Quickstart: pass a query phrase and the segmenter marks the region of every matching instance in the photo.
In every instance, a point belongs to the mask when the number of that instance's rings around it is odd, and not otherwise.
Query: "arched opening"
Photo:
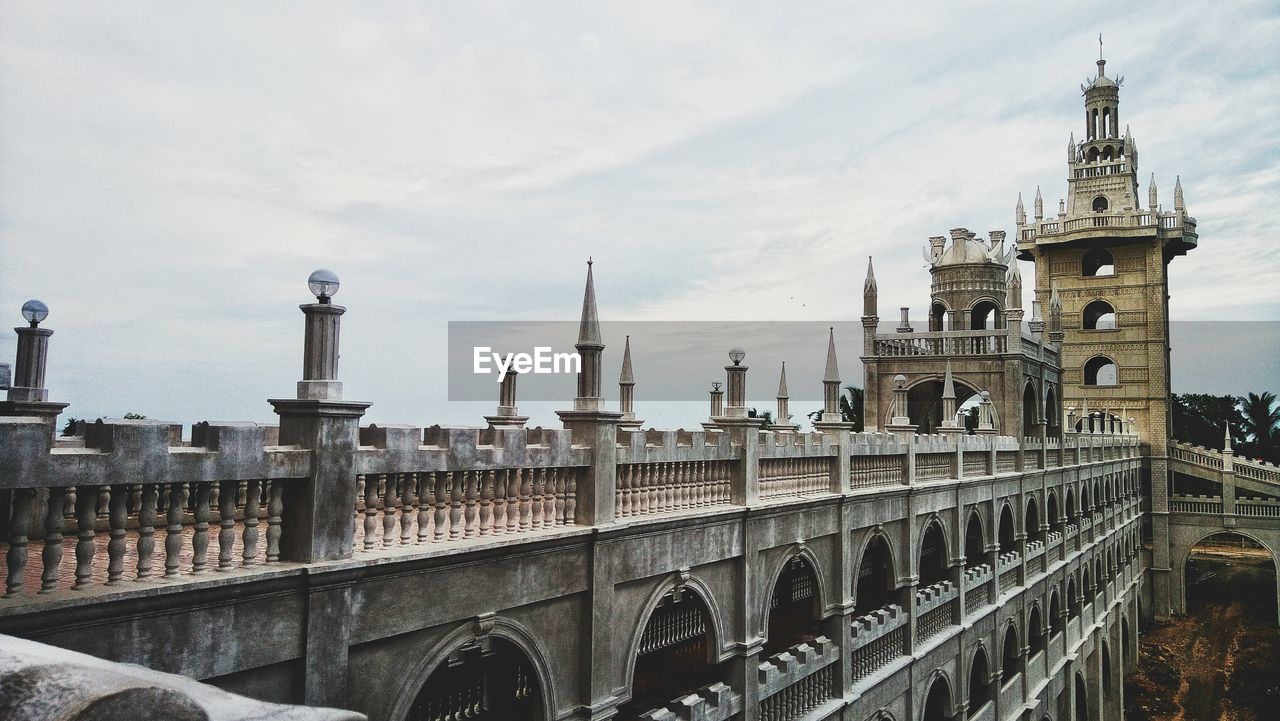
[[[1092,601],[1089,564],[1085,562],[1081,574],[1080,595],[1081,593],[1081,606],[1086,605]]]
[[[912,424],[918,425],[918,432],[922,434],[935,433],[944,420],[942,416],[942,399],[944,384],[942,378],[920,381],[908,389],[908,415]],[[980,400],[975,389],[961,381],[953,378],[953,387],[956,395],[957,411],[957,422],[964,428],[965,418],[959,410],[971,401],[975,403]]]
[[[1067,586],[1067,610],[1069,619],[1078,617],[1081,609],[1081,600],[1076,587],[1074,577],[1068,577]]]
[[[1076,512],[1072,489],[1068,487],[1065,492],[1065,502],[1066,518],[1068,523],[1073,522],[1076,516]]]
[[[980,646],[974,653],[970,668],[968,694],[970,715],[974,715],[986,704],[991,700],[988,677],[990,676],[988,659],[985,651]]]
[[[1011,623],[1006,628],[1003,641],[1002,656],[1003,682],[1007,683],[1017,674],[1022,673],[1024,669],[1024,660],[1022,656],[1015,625]]]
[[[1114,361],[1104,356],[1095,356],[1086,362],[1084,369],[1084,386],[1113,386],[1118,385],[1118,369]]]
[[[670,701],[699,687],[718,680],[720,674],[717,666],[710,661],[714,650],[713,628],[709,611],[703,599],[688,587],[667,592],[651,613],[644,628],[635,662],[632,680],[632,699],[620,708],[618,719],[633,719],[648,710],[667,706]]]
[[[1184,583],[1186,590],[1187,612],[1217,626],[1233,616],[1257,625],[1275,626],[1277,619],[1276,561],[1267,548],[1252,538],[1241,534],[1224,532],[1210,535],[1196,543],[1188,554],[1184,566]]]
[[[953,718],[953,706],[950,689],[945,679],[939,676],[931,682],[924,706],[924,712],[922,716],[922,721],[947,721]]]
[[[1055,636],[1062,632],[1063,628],[1061,612],[1061,605],[1057,588],[1056,587],[1050,592],[1049,611],[1049,626],[1051,635]]]
[[[1089,330],[1115,329],[1117,325],[1117,317],[1114,308],[1107,302],[1103,300],[1094,300],[1087,304],[1082,312],[1082,329]]]
[[[1044,632],[1044,625],[1039,605],[1034,603],[1029,614],[1027,631],[1028,635],[1029,654],[1032,656],[1045,650],[1046,646],[1046,640]]]
[[[1076,721],[1088,721],[1087,698],[1087,691],[1085,682],[1082,674],[1077,673],[1075,678],[1074,691],[1074,697],[1075,717]]]
[[[1015,528],[1013,515],[1009,504],[1005,503],[1001,509],[998,527],[998,536],[999,552],[1002,554],[1015,550]]]
[[[1102,129],[1103,137],[1113,137],[1114,135],[1111,114],[1111,109],[1104,106],[1102,114]],[[1111,146],[1106,146],[1105,156],[1110,157],[1110,152]]]
[[[1034,496],[1029,496],[1028,498],[1024,516],[1025,522],[1025,533],[1027,538],[1033,540],[1043,540],[1043,535],[1040,526],[1041,525],[1036,501]]]
[[[1103,698],[1108,697],[1112,689],[1111,676],[1111,662],[1108,644],[1104,638],[1102,645],[1102,653],[1101,657],[1102,669],[1102,682]]]
[[[922,539],[920,548],[919,565],[920,586],[925,587],[948,579],[948,567],[947,554],[944,533],[940,522],[933,520],[927,526]]]
[[[1127,615],[1122,615],[1121,620],[1121,639],[1120,660],[1122,672],[1126,670],[1128,666],[1130,650],[1129,629],[1129,625],[1127,619]]]
[[[490,636],[467,643],[452,653],[433,670],[416,697],[407,716],[407,721],[433,721],[439,719],[463,718],[493,721],[544,719],[543,693],[530,661],[521,648],[506,639]]]
[[[943,303],[935,301],[931,306],[929,317],[929,331],[938,331],[951,330],[950,325],[950,317],[946,307]]]
[[[893,602],[895,582],[892,560],[887,542],[883,536],[877,534],[869,540],[864,550],[855,581],[855,615],[861,615],[888,605]]]
[[[1094,198],[1092,202],[1092,209],[1095,213],[1099,212],[1103,212],[1107,210],[1109,206],[1107,198],[1101,195]]]
[[[772,594],[768,619],[768,634],[764,655],[768,656],[802,642],[811,640],[820,634],[821,609],[817,591],[818,585],[816,573],[808,560],[802,556],[795,556],[788,561],[779,576]]]
[[[1056,496],[1054,492],[1050,491],[1047,496],[1046,507],[1047,521],[1051,530],[1061,532],[1062,528],[1062,523],[1059,516]]]
[[[1093,248],[1085,253],[1082,260],[1082,276],[1097,276],[1114,275],[1115,271],[1114,259],[1111,253],[1105,248]]]
[[[970,512],[966,526],[965,545],[966,568],[971,568],[985,563],[985,541],[979,512],[975,509]]]
[[[998,327],[998,317],[999,307],[993,300],[985,299],[977,302],[970,308],[970,329],[975,330],[983,330],[994,329]]]
[[[1044,417],[1046,421],[1046,433],[1051,437],[1058,437],[1061,433],[1061,428],[1059,418],[1057,396],[1052,386],[1048,386],[1046,390],[1046,396],[1044,412]]]
[[[1034,387],[1031,383],[1025,384],[1022,402],[1022,422],[1023,428],[1022,435],[1027,436],[1038,435],[1038,424],[1040,419],[1038,411],[1039,407]]]
[[[1113,146],[1107,145],[1103,147],[1101,155],[1101,159],[1105,162],[1109,162],[1113,160],[1115,156],[1115,152]]]

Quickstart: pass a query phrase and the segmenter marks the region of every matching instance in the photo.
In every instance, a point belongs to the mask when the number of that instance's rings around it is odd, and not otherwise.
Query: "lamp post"
[[[51,435],[56,435],[57,417],[68,404],[49,402],[45,381],[49,338],[53,333],[52,329],[38,327],[49,315],[49,307],[41,301],[33,299],[23,304],[21,314],[29,325],[16,327],[15,332],[18,336],[15,361],[12,380],[4,402],[0,402],[0,415],[13,416],[34,416],[45,420],[51,427]]]

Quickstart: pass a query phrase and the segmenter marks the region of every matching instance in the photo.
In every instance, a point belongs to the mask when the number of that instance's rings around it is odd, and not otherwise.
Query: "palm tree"
[[[1250,438],[1255,454],[1271,461],[1280,453],[1280,408],[1276,404],[1276,394],[1264,391],[1260,394],[1250,393],[1242,400],[1243,431]]]
[[[853,424],[852,431],[861,432],[864,428],[864,422],[862,416],[864,389],[850,385],[844,387],[844,391],[839,400],[839,407],[842,422]],[[820,421],[823,411],[820,409],[807,414],[812,421]]]

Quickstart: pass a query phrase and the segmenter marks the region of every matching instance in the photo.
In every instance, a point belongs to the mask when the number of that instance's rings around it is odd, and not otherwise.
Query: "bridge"
[[[70,438],[55,438],[47,414],[0,417],[0,495],[7,574],[0,632],[199,679],[257,699],[347,707],[377,719],[655,719],[1078,720],[1119,719],[1122,672],[1136,663],[1138,598],[1144,585],[1139,480],[1144,461],[1138,437],[1126,428],[1035,437],[853,432],[844,422],[819,422],[814,433],[764,429],[744,412],[746,368],[730,369],[730,400],[697,431],[636,429],[600,406],[594,291],[589,279],[584,311],[583,374],[564,428],[526,428],[516,414],[514,380],[503,386],[503,405],[485,428],[360,425],[367,403],[343,400],[336,376],[338,307],[307,305],[306,371],[296,398],[272,400],[279,424],[200,422],[189,427],[151,420],[98,420]],[[824,383],[839,388],[833,341]]]
[[[1278,560],[1276,552],[1280,547],[1280,468],[1271,464],[1236,456],[1227,437],[1222,451],[1176,441],[1169,445],[1169,466],[1176,492],[1180,476],[1200,479],[1218,491],[1213,494],[1172,493],[1169,502],[1169,535],[1171,570],[1175,592],[1172,599],[1175,612],[1187,612],[1186,562],[1194,546],[1209,537],[1221,533],[1235,533],[1249,538],[1263,546],[1270,553],[1273,564]],[[1277,597],[1280,601],[1280,574],[1277,574]]]

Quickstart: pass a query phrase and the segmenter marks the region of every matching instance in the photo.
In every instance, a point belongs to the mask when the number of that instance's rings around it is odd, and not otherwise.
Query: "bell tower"
[[[1167,453],[1170,430],[1170,379],[1167,263],[1197,246],[1196,220],[1186,212],[1180,181],[1176,183],[1173,209],[1166,211],[1159,204],[1153,175],[1144,207],[1140,207],[1136,144],[1127,127],[1120,133],[1119,92],[1124,78],[1108,78],[1105,59],[1098,59],[1096,76],[1082,84],[1085,120],[1080,142],[1072,135],[1067,148],[1067,194],[1059,203],[1056,217],[1045,217],[1038,191],[1034,219],[1029,222],[1018,199],[1016,245],[1019,258],[1036,262],[1035,293],[1041,307],[1048,307],[1055,288],[1061,308],[1063,405],[1079,412],[1087,406],[1093,417],[1080,422],[1083,431],[1118,418],[1133,419],[1149,458],[1152,517],[1154,610],[1158,616],[1168,613]]]

